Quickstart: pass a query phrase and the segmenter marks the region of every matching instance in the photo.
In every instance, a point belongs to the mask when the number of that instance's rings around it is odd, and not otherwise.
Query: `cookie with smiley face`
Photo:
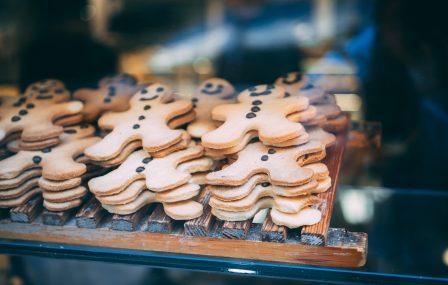
[[[287,97],[292,96],[304,96],[309,99],[310,105],[320,101],[326,94],[325,90],[321,88],[314,85],[313,84],[307,75],[298,71],[287,73],[281,76],[275,81],[275,85],[283,87],[285,89]]]
[[[51,101],[57,103],[64,102],[70,100],[70,92],[66,88],[63,82],[59,80],[55,79],[44,79],[31,84],[26,89],[24,95],[29,100],[38,100]]]
[[[110,112],[103,115],[99,121],[99,126],[109,129],[113,126],[113,130],[102,139],[102,141],[86,149],[86,155],[94,160],[102,161],[117,157],[124,147],[130,143],[136,141],[141,141],[143,149],[148,152],[156,152],[174,145],[182,139],[182,131],[169,128],[168,123],[171,119],[191,111],[193,106],[190,100],[178,100],[173,102],[173,92],[169,87],[161,84],[153,84],[142,89],[133,96],[130,102],[131,107],[128,111],[122,112]]]
[[[203,82],[195,92],[192,98],[193,105],[197,114],[196,119],[188,125],[187,130],[192,137],[199,138],[204,134],[213,130],[216,128],[216,122],[213,121],[211,111],[216,106],[227,103],[232,103],[233,99],[229,99],[235,92],[234,87],[226,80],[219,78],[212,78]]]
[[[144,86],[137,85],[137,81],[133,76],[126,74],[122,74],[112,77],[106,77],[101,80],[97,89],[91,89],[87,88],[79,89],[74,92],[74,98],[83,102],[85,106],[82,113],[85,121],[91,121],[96,119],[103,113],[107,111],[117,111],[119,112],[128,110],[130,106],[129,103],[130,98],[139,90]]]
[[[301,124],[293,122],[287,119],[288,115],[293,113],[302,111],[308,108],[308,99],[304,97],[292,97],[284,98],[285,92],[283,88],[272,85],[259,85],[248,89],[242,92],[238,96],[238,103],[232,104],[226,104],[215,107],[212,111],[212,119],[219,121],[224,121],[224,123],[216,129],[202,136],[202,144],[206,147],[214,149],[223,149],[232,147],[237,145],[246,134],[251,131],[257,131],[260,141],[269,145],[274,144],[296,138],[306,131]]]

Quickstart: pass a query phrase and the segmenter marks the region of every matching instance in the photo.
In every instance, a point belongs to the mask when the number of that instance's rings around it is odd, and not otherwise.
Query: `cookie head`
[[[168,102],[172,100],[173,98],[173,92],[171,88],[165,85],[159,83],[155,83],[142,88],[142,89],[133,96],[132,101],[136,103],[139,102],[139,104],[147,102],[147,103],[154,102]]]
[[[119,75],[105,77],[100,80],[99,85],[100,87],[103,86],[118,84],[133,86],[137,85],[137,79],[133,76],[129,74],[125,73],[123,74],[117,74]]]
[[[309,80],[308,80],[307,76],[303,73],[298,71],[294,72],[290,72],[280,76],[275,82],[275,85],[284,87],[286,92],[286,97],[289,97],[291,95],[296,95],[303,87],[307,85]]]
[[[218,97],[223,98],[227,97],[231,95],[235,92],[234,87],[226,80],[219,78],[212,78],[205,81],[201,84],[197,90],[197,94],[199,94],[209,96],[214,96]]]
[[[32,84],[28,86],[25,92],[25,96],[31,99],[42,101],[49,101],[58,102],[67,101],[70,97],[70,93],[65,87],[64,83],[62,81],[54,79],[44,79],[46,80],[41,80]]]
[[[243,102],[248,101],[252,101],[256,99],[259,100],[269,100],[284,97],[285,91],[282,87],[271,84],[267,84],[269,85],[259,85],[251,87],[245,90],[238,95],[238,101]]]

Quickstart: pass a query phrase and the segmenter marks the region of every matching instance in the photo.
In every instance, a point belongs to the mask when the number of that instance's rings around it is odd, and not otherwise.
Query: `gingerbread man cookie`
[[[123,148],[132,141],[141,140],[143,149],[149,152],[154,152],[168,147],[180,141],[182,137],[182,131],[169,128],[167,122],[171,119],[182,114],[189,112],[192,108],[192,103],[187,100],[182,100],[166,103],[168,101],[172,100],[173,96],[171,89],[161,84],[153,84],[141,90],[134,95],[131,100],[131,107],[128,111],[117,113],[115,112],[107,113],[100,118],[99,125],[114,126],[113,131],[106,135],[102,141],[86,150],[86,155],[95,160],[107,160],[118,155]]]
[[[285,97],[293,96],[306,96],[309,100],[310,104],[320,101],[326,94],[325,90],[319,87],[314,86],[311,82],[307,75],[301,72],[298,71],[294,72],[290,72],[281,76],[275,81],[275,85],[280,86],[284,88],[286,92]]]
[[[163,158],[155,158],[149,155],[143,150],[137,151],[133,153],[116,169],[103,176],[91,179],[88,184],[91,192],[98,196],[102,196],[120,193],[133,182],[140,179],[146,179],[146,184],[147,188],[153,191],[164,191],[186,183],[191,177],[190,173],[178,170],[177,167],[180,163],[202,156],[204,149],[200,146],[191,146],[189,148],[175,152]]]
[[[308,99],[304,97],[294,97],[284,98],[284,89],[273,85],[261,85],[249,88],[238,95],[238,103],[221,105],[213,109],[212,114],[212,119],[220,121],[226,121],[216,129],[202,136],[202,144],[206,147],[217,149],[229,148],[238,144],[245,134],[253,130],[257,131],[261,141],[266,144],[272,144],[295,138],[305,132],[304,127],[299,123],[290,122],[286,117],[292,113],[302,111],[308,107]]]
[[[235,186],[244,184],[249,178],[258,173],[264,173],[268,175],[271,183],[275,185],[288,186],[294,186],[303,184],[308,182],[312,179],[314,172],[310,169],[301,167],[297,161],[299,157],[324,150],[323,144],[317,141],[311,141],[303,145],[284,148],[268,147],[259,142],[250,144],[243,150],[238,153],[238,157],[236,161],[227,167],[219,171],[210,173],[206,176],[208,184],[219,185],[233,185]]]
[[[98,89],[92,89],[86,88],[80,89],[74,92],[74,98],[83,102],[84,103],[83,116],[85,121],[91,121],[97,119],[100,115],[106,111],[115,111],[119,112],[128,110],[130,106],[129,103],[130,98],[144,86],[137,85],[137,80],[132,76],[127,74],[117,75],[118,76],[104,78],[100,81]]]
[[[53,123],[58,118],[67,115],[76,114],[82,111],[83,105],[80,101],[75,101],[58,103],[56,95],[49,95],[32,95],[36,99],[30,100],[25,97],[19,97],[13,107],[7,108],[3,113],[0,122],[0,141],[4,139],[9,134],[22,131],[21,139],[29,142],[42,140],[59,136],[63,131],[62,127]]]
[[[199,138],[204,134],[213,130],[216,128],[216,123],[212,119],[211,111],[215,107],[219,105],[231,102],[228,98],[235,93],[234,87],[226,80],[219,78],[214,78],[204,81],[193,94],[192,101],[197,114],[196,119],[188,125],[187,130],[192,137]]]
[[[25,97],[29,100],[40,100],[51,101],[57,103],[64,102],[70,100],[70,92],[66,89],[64,84],[62,81],[54,79],[46,79],[35,82],[29,85],[25,91],[24,97]]]

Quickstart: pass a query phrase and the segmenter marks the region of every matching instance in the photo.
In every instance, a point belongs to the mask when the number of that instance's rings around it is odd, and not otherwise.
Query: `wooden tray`
[[[208,205],[209,193],[204,193],[199,199],[205,205],[204,214],[199,218],[186,222],[174,221],[165,214],[161,205],[153,205],[146,207],[131,215],[112,215],[106,212],[93,197],[87,200],[81,208],[59,213],[53,213],[42,209],[42,198],[36,197],[24,205],[10,210],[0,212],[4,216],[0,223],[0,239],[15,240],[28,240],[52,243],[86,245],[110,248],[186,254],[290,263],[342,267],[359,267],[365,264],[367,252],[367,234],[347,232],[346,230],[329,228],[339,172],[346,138],[345,134],[338,136],[336,145],[327,150],[327,156],[324,162],[328,166],[333,185],[327,192],[319,195],[323,201],[321,208],[323,217],[320,223],[300,229],[292,230],[273,224],[268,214],[263,223],[254,223],[250,220],[241,222],[223,222],[212,216]]]

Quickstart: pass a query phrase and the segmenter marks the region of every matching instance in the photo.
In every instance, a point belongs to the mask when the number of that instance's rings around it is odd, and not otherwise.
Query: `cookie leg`
[[[248,161],[237,160],[236,162],[225,168],[219,171],[209,173],[206,177],[208,183],[215,185],[222,185],[220,184],[229,185],[233,185],[235,186],[244,184],[250,177],[257,173],[257,169],[246,162]]]
[[[215,149],[221,149],[231,147],[237,145],[243,137],[247,132],[247,127],[244,121],[240,122],[236,122],[228,119],[225,123],[213,131],[207,133],[202,136],[202,144],[203,146]]]
[[[289,186],[300,185],[305,183],[312,179],[314,173],[313,170],[307,168],[303,168],[298,165],[298,163],[292,162],[289,163],[285,162],[281,167],[270,167],[269,172],[269,176],[272,184],[284,186]]]
[[[85,153],[88,157],[98,161],[107,160],[116,157],[126,145],[136,139],[129,135],[129,133],[121,131],[120,129],[116,129],[104,137],[101,141],[85,149]]]

